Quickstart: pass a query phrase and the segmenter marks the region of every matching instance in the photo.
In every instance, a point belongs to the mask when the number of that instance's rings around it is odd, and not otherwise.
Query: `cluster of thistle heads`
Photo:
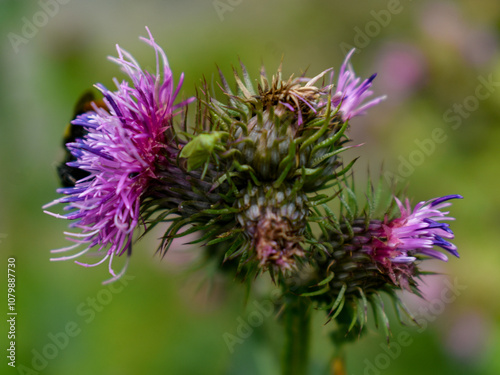
[[[133,242],[139,231],[143,235],[158,224],[167,223],[158,251],[164,255],[174,240],[195,232],[201,253],[238,279],[250,281],[267,274],[288,293],[298,298],[307,298],[327,311],[330,317],[351,328],[364,323],[370,303],[375,313],[385,317],[380,292],[390,294],[400,306],[395,290],[402,289],[418,294],[419,263],[426,258],[447,259],[446,253],[458,256],[456,248],[450,241],[454,236],[445,220],[454,220],[443,210],[457,194],[424,201],[412,208],[407,198],[394,196],[387,207],[379,208],[380,184],[370,183],[358,193],[351,178],[354,160],[343,160],[344,151],[354,146],[348,136],[350,121],[385,98],[373,98],[371,88],[375,75],[363,80],[356,76],[349,62],[352,52],[347,56],[337,74],[331,68],[311,78],[303,76],[284,78],[280,68],[271,77],[262,69],[258,80],[252,79],[242,64],[229,81],[221,73],[218,85],[211,87],[202,81],[195,98],[179,100],[183,74],[176,85],[165,53],[155,42],[148,29],[149,38],[142,38],[156,53],[156,71],[151,73],[142,69],[132,55],[117,46],[118,57],[109,58],[119,65],[130,80],[116,81],[114,92],[99,84],[95,86],[103,95],[102,104],[94,104],[72,121],[72,126],[84,129],[66,145],[71,157],[64,170],[71,175],[74,170],[84,174],[57,191],[64,196],[43,207],[65,204],[65,214],[47,213],[70,221],[74,231],[65,233],[74,245],[53,251],[55,260],[71,260],[88,268],[108,261],[112,281],[120,277],[127,267],[116,273],[111,265],[114,257],[132,254]],[[100,254],[100,260],[91,264],[82,261],[82,255],[90,252]]]

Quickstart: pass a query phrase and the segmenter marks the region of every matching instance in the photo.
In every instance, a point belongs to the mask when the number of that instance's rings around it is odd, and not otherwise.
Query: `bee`
[[[78,139],[82,139],[86,134],[87,132],[83,126],[68,123],[64,132],[62,144],[65,152],[63,161],[58,165],[57,170],[61,185],[64,187],[71,187],[75,186],[76,182],[81,179],[88,176],[90,173],[81,169],[67,165],[67,163],[76,161],[76,157],[71,153],[66,144],[74,142]],[[74,108],[73,119],[75,119],[78,115],[83,114],[89,111],[93,111],[92,103],[99,107],[107,108],[102,100],[95,100],[94,94],[90,91],[86,91],[78,100]]]

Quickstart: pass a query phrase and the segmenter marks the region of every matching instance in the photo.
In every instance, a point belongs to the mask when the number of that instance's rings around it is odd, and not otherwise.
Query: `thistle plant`
[[[396,292],[402,290],[419,295],[418,281],[425,273],[420,268],[421,261],[431,257],[447,262],[447,256],[435,247],[458,257],[450,225],[442,221],[453,219],[443,209],[460,195],[450,195],[419,203],[412,209],[409,198],[396,194],[385,207],[378,202],[385,186],[369,182],[362,201],[354,186],[353,167],[356,160],[344,160],[344,151],[357,146],[348,136],[351,121],[385,98],[373,96],[371,89],[376,74],[364,80],[356,76],[350,62],[353,51],[348,54],[337,75],[331,68],[307,79],[306,75],[284,77],[281,66],[271,76],[262,68],[256,80],[242,64],[229,79],[219,71],[220,81],[214,88],[202,80],[195,98],[179,100],[183,77],[175,84],[165,53],[156,43],[148,29],[149,37],[142,39],[155,50],[157,61],[156,73],[145,72],[131,54],[117,46],[118,57],[112,59],[128,76],[131,82],[115,80],[115,92],[96,84],[103,97],[104,105],[95,106],[72,121],[72,126],[83,128],[83,136],[65,145],[74,159],[67,165],[82,170],[85,175],[72,186],[57,189],[63,196],[46,205],[64,204],[67,214],[47,213],[70,221],[77,232],[64,232],[75,245],[52,251],[58,255],[52,260],[70,260],[88,267],[109,260],[110,282],[121,276],[125,270],[116,273],[111,266],[113,257],[132,253],[133,235],[141,229],[144,236],[157,225],[167,225],[158,250],[162,256],[166,254],[174,239],[197,233],[201,253],[234,279],[251,285],[256,277],[269,277],[283,292],[282,318],[287,338],[283,356],[283,374],[306,374],[307,370],[310,316],[313,308],[324,309],[333,328],[332,342],[339,347],[363,332],[370,307],[389,335],[388,320],[380,295],[386,293],[400,311],[410,315]],[[87,264],[79,259],[93,248],[103,257],[97,263]]]

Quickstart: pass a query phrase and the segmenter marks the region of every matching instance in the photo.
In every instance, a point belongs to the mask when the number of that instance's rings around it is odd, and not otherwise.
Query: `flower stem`
[[[284,314],[285,342],[282,369],[282,375],[303,375],[307,374],[308,367],[309,351],[310,312],[310,307],[306,298],[296,297],[289,301],[285,307]]]

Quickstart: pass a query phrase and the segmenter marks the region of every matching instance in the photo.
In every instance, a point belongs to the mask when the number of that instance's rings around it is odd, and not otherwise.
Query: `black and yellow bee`
[[[66,163],[76,161],[76,157],[69,150],[66,145],[68,143],[74,142],[78,139],[83,138],[87,132],[83,126],[77,125],[73,125],[69,123],[66,128],[63,137],[63,147],[65,151],[64,160],[58,165],[57,170],[62,187],[73,187],[77,181],[89,175],[89,172],[76,167],[68,166]],[[92,102],[99,107],[105,107],[103,100],[95,100],[95,95],[90,91],[86,91],[80,98],[76,104],[74,109],[73,118],[74,119],[79,115],[93,110]]]

